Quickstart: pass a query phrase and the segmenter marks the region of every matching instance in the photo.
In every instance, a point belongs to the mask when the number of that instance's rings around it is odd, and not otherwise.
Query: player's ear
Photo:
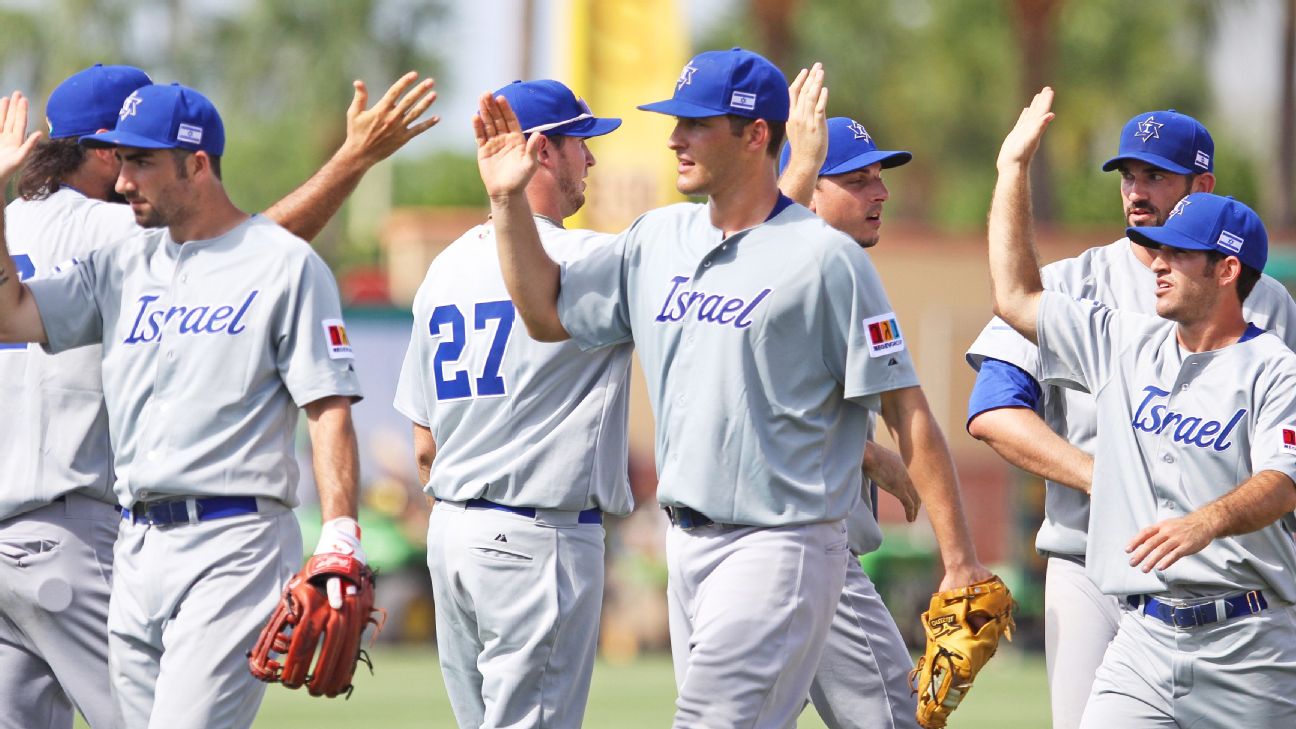
[[[205,175],[211,173],[211,157],[204,151],[200,150],[189,155],[185,155],[182,161],[187,166],[192,159],[193,165],[190,174],[194,176]]]
[[[554,149],[549,139],[546,135],[538,133],[534,133],[539,139],[537,143],[537,158],[541,165],[547,167],[551,167],[554,162]]]
[[[749,150],[759,151],[763,154],[767,148],[771,133],[767,120],[757,118],[744,129],[744,144]]]
[[[1205,192],[1209,193],[1214,191],[1216,179],[1213,173],[1207,172],[1195,176],[1189,193],[1200,192]]]

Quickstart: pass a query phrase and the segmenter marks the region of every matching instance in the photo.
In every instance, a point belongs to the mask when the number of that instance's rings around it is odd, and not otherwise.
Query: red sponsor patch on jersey
[[[1291,452],[1296,452],[1296,429],[1288,428],[1282,428],[1282,440],[1284,449]]]
[[[322,321],[330,359],[354,359],[354,354],[343,321],[339,319],[330,319]]]
[[[879,357],[901,351],[905,348],[903,336],[894,313],[889,313],[879,316],[864,320],[863,324],[868,340],[870,357]]]

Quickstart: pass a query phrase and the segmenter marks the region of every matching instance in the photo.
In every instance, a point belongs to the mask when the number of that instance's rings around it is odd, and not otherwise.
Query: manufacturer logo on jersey
[[[879,316],[864,320],[863,327],[868,339],[870,357],[877,358],[905,350],[904,340],[894,313],[888,313]]]
[[[181,335],[224,333],[230,335],[240,334],[246,329],[245,318],[260,290],[252,290],[238,307],[227,305],[213,305],[160,307],[151,307],[159,299],[159,295],[141,295],[138,300],[138,308],[129,333],[123,342],[127,344],[153,343],[161,341],[164,330],[174,318],[179,320],[178,328],[172,331]]]
[[[1283,449],[1288,452],[1296,452],[1296,430],[1289,428],[1282,428],[1282,439]]]
[[[1168,400],[1170,393],[1155,386],[1148,386],[1143,389],[1145,395],[1134,415],[1131,424],[1136,430],[1159,435],[1173,427],[1172,436],[1174,441],[1204,449],[1210,448],[1217,452],[1226,451],[1233,443],[1228,439],[1247,412],[1246,408],[1237,410],[1227,423],[1171,411],[1166,403],[1156,404],[1156,400]]]
[[[1155,122],[1154,117],[1151,115],[1144,120],[1138,123],[1138,130],[1135,135],[1145,143],[1154,138],[1159,139],[1159,129],[1163,127],[1163,123]]]
[[[194,144],[196,145],[201,144],[203,135],[203,128],[199,126],[181,123],[179,126],[177,134],[177,141]]]
[[[866,142],[872,141],[870,136],[863,125],[856,121],[852,120],[847,129],[852,132],[854,140],[863,140]]]
[[[1244,240],[1241,236],[1236,235],[1227,231],[1221,231],[1217,244],[1221,248],[1229,251],[1235,254],[1239,252],[1243,246]]]
[[[696,67],[692,67],[690,61],[682,70],[677,82],[677,91],[685,85],[691,85],[693,74],[698,70]]]
[[[340,319],[328,319],[321,321],[324,331],[330,359],[354,359],[354,353],[345,328],[344,322]]]
[[[730,105],[735,108],[747,110],[754,110],[756,102],[756,94],[747,92],[734,91],[731,97]]]
[[[762,290],[749,300],[687,289],[680,289],[692,279],[686,276],[672,277],[672,285],[655,320],[661,322],[678,322],[692,316],[699,322],[713,323],[745,330],[753,324],[752,317],[757,308],[773,290],[768,288]]]
[[[1197,150],[1195,156],[1195,164],[1203,169],[1209,169],[1210,165],[1210,155],[1202,150]]]
[[[138,107],[142,100],[137,91],[131,93],[124,101],[119,113],[119,120],[123,120],[129,117],[136,116]]]

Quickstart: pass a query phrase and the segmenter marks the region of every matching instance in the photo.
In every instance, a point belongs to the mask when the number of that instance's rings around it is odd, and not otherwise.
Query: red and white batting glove
[[[323,562],[357,562],[361,565],[367,564],[366,556],[360,544],[361,530],[356,520],[349,517],[339,517],[324,523],[312,560],[318,572],[337,572],[350,573],[352,569],[330,569]],[[344,586],[340,577],[330,576],[325,584],[329,605],[336,610],[342,607]],[[355,584],[347,584],[345,588],[355,591]]]

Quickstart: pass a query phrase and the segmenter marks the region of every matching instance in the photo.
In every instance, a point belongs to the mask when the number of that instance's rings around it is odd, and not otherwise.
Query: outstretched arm
[[[1017,407],[1004,407],[985,411],[974,416],[968,426],[969,434],[988,445],[1005,460],[1021,469],[1050,481],[1062,484],[1087,494],[1091,491],[1094,458],[1059,436],[1033,410]]]
[[[778,181],[781,192],[801,205],[810,206],[819,172],[826,158],[828,146],[828,136],[826,110],[829,90],[824,85],[825,76],[822,64],[816,63],[809,69],[802,69],[789,88],[790,114],[786,128],[790,153],[788,165]]]
[[[436,99],[433,79],[428,78],[418,82],[418,73],[411,71],[396,81],[373,108],[367,109],[368,91],[364,81],[354,80],[355,94],[346,114],[347,136],[341,147],[315,174],[297,189],[265,211],[265,215],[305,240],[311,240],[320,233],[370,168],[440,121],[437,116],[418,121]]]
[[[893,437],[899,445],[909,473],[927,509],[940,550],[945,572],[940,591],[965,586],[993,576],[978,560],[964,513],[952,457],[921,389],[916,386],[882,393],[882,415]]]
[[[1278,471],[1266,470],[1256,474],[1232,491],[1183,517],[1166,520],[1142,529],[1127,546],[1126,551],[1131,553],[1130,565],[1141,568],[1143,572],[1166,569],[1183,557],[1198,553],[1216,538],[1250,533],[1268,526],[1296,508],[1296,485],[1290,477]]]
[[[998,178],[995,186],[988,220],[989,264],[995,313],[1030,341],[1037,342],[1036,321],[1040,295],[1043,289],[1034,241],[1029,179],[1029,168],[1045,129],[1055,116],[1050,110],[1054,94],[1052,88],[1046,87],[1033,98],[1031,105],[1023,109],[1015,126],[1005,139],[997,160]]]
[[[560,285],[560,267],[543,248],[525,191],[538,166],[539,133],[526,138],[515,114],[504,97],[493,97],[487,93],[480,96],[478,113],[472,121],[478,147],[479,170],[489,197],[501,268],[509,294],[531,337],[539,341],[562,341],[571,337],[558,318],[557,302]]]
[[[34,299],[26,285],[19,280],[18,269],[9,253],[4,234],[5,225],[3,207],[0,203],[0,342],[46,342],[46,333]],[[28,101],[20,92],[15,91],[10,97],[0,98],[0,191],[6,189],[12,177],[19,171],[40,138],[40,132],[26,133]]]

